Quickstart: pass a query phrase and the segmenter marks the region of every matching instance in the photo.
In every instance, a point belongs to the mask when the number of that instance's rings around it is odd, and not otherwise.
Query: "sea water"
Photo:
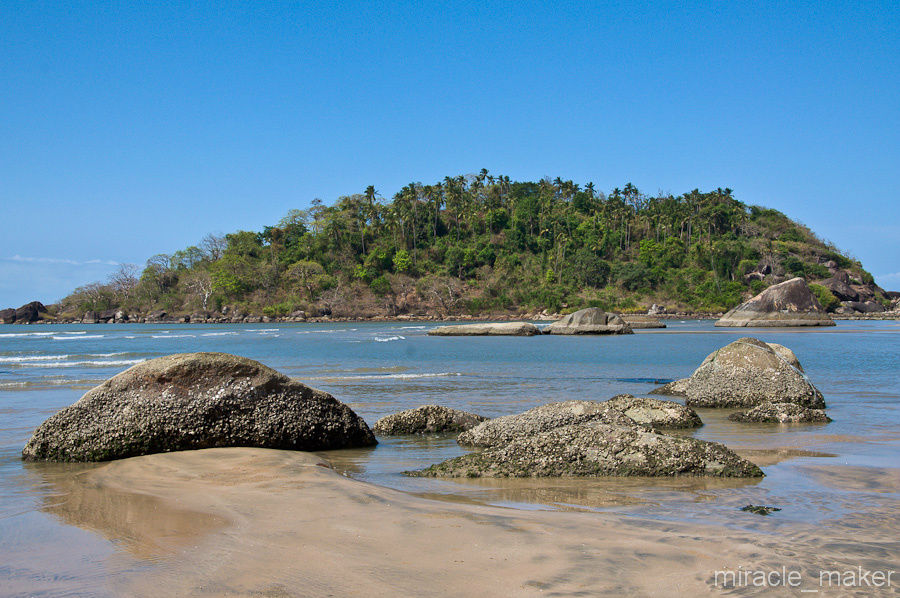
[[[17,580],[21,588],[46,583],[79,595],[79,588],[93,588],[120,553],[115,532],[100,534],[54,515],[53,505],[61,489],[51,478],[76,474],[81,465],[59,465],[50,470],[23,464],[20,451],[37,425],[58,410],[76,401],[86,390],[136,363],[175,352],[216,351],[245,355],[339,398],[372,425],[381,416],[426,404],[438,404],[491,417],[521,412],[543,403],[576,399],[602,400],[623,392],[643,396],[662,383],[689,375],[708,353],[744,335],[782,344],[794,350],[810,379],[824,394],[833,423],[810,425],[737,424],[726,419],[733,410],[699,410],[704,427],[679,433],[726,444],[761,465],[767,476],[760,480],[673,479],[437,480],[406,477],[401,474],[464,453],[452,436],[380,438],[378,447],[322,453],[339,471],[354,478],[441,500],[463,500],[521,509],[569,509],[611,511],[662,521],[681,520],[740,526],[752,516],[738,510],[745,503],[779,506],[779,522],[822,522],[881,509],[900,500],[900,323],[888,321],[844,321],[829,329],[716,329],[711,321],[667,321],[668,328],[622,336],[428,337],[432,323],[325,323],[313,324],[0,326],[0,579]],[[140,560],[126,559],[122,568],[141,567]]]

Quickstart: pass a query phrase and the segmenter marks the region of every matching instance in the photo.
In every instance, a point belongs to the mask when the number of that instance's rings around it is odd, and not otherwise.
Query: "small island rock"
[[[624,321],[633,329],[659,329],[667,327],[665,322],[651,315],[633,314],[630,314],[621,316]]]
[[[460,432],[471,429],[488,418],[479,415],[438,405],[427,405],[407,410],[381,418],[373,425],[373,431],[379,435],[400,435],[429,434],[453,432]]]
[[[365,422],[348,407],[327,393],[313,389],[253,360],[222,353],[190,353],[170,355],[138,364],[89,391],[76,403],[59,411],[39,426],[22,451],[26,460],[73,461],[102,461],[170,451],[236,446],[300,450],[322,450],[373,445],[377,442]]]
[[[630,325],[617,314],[608,313],[598,308],[587,308],[575,312],[564,317],[548,326],[545,332],[549,334],[567,335],[610,334],[634,334]]]
[[[809,288],[805,280],[798,277],[769,287],[753,298],[729,311],[714,324],[718,327],[786,327],[809,326],[835,326],[834,322],[822,307]]]
[[[505,322],[503,323],[483,323],[443,326],[429,330],[427,334],[431,336],[532,336],[540,334],[540,330],[533,324],[526,322]]]

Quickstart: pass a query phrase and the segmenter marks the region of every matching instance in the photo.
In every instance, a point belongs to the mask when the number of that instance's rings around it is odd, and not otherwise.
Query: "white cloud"
[[[63,264],[76,266],[89,265],[103,265],[116,266],[120,263],[110,260],[105,260],[95,259],[84,261],[78,261],[66,258],[32,257],[22,256],[17,254],[11,257],[0,258],[6,261],[25,263]]]

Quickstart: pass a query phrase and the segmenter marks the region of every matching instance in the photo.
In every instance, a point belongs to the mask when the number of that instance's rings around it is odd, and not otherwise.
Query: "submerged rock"
[[[451,432],[459,432],[471,429],[488,418],[482,416],[437,405],[426,405],[413,409],[407,410],[381,418],[373,426],[374,432],[379,435],[398,435],[429,434]]]
[[[704,425],[697,413],[691,408],[672,401],[668,401],[650,398],[637,397],[627,394],[622,394],[603,402],[621,412],[636,423],[648,426],[655,429],[662,428],[690,428],[699,427]]]
[[[509,443],[451,459],[422,470],[405,473],[420,477],[564,477],[587,476],[689,476],[760,477],[764,474],[758,467],[722,445],[690,438],[660,434],[637,425],[620,425],[592,421],[556,428],[536,434],[515,438]]]
[[[714,324],[720,327],[785,327],[808,326],[835,326],[834,322],[821,306],[804,279],[798,277],[772,286],[753,298],[729,311]]]
[[[89,391],[76,403],[59,411],[39,426],[23,450],[23,458],[31,460],[71,461],[103,461],[161,452],[233,446],[302,450],[320,450],[373,445],[377,442],[365,422],[348,407],[327,393],[313,389],[253,360],[222,353],[187,353],[162,357],[136,365]]]
[[[822,409],[811,409],[793,403],[779,402],[765,402],[749,410],[730,414],[728,420],[740,422],[775,423],[827,423],[832,421]]]
[[[654,394],[676,395],[685,397],[687,405],[693,407],[752,407],[767,401],[788,402],[811,408],[820,409],[826,406],[821,394],[802,371],[796,358],[788,349],[779,345],[778,348],[753,338],[744,337],[710,354],[689,378],[673,382],[655,390]]]
[[[460,434],[457,440],[460,445],[486,447],[504,445],[519,437],[533,435],[563,426],[599,420],[608,423],[623,425],[634,425],[634,421],[629,418],[619,409],[607,402],[587,401],[565,401],[538,406],[523,413],[499,417],[484,422],[467,431]]]
[[[482,323],[446,326],[436,328],[429,330],[427,334],[433,336],[531,336],[540,334],[540,330],[533,324],[526,322],[506,322],[502,323]]]
[[[598,334],[632,334],[633,330],[625,320],[619,315],[605,312],[598,308],[586,308],[568,315],[548,326],[545,332],[550,334],[573,335]]]

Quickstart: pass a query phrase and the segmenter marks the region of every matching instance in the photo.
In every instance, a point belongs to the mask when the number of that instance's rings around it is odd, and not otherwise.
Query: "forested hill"
[[[283,219],[261,231],[239,231],[223,236],[208,235],[198,245],[149,259],[144,268],[124,267],[107,281],[79,288],[55,307],[57,314],[80,318],[82,313],[118,310],[134,315],[163,310],[170,316],[220,312],[278,316],[305,313],[352,317],[414,315],[503,314],[568,311],[589,305],[616,311],[643,311],[653,303],[684,311],[723,311],[785,277],[802,276],[813,282],[832,277],[836,272],[849,274],[851,282],[874,287],[871,275],[857,262],[777,210],[743,204],[730,189],[695,190],[679,195],[648,195],[629,184],[605,194],[590,183],[583,186],[560,179],[518,183],[483,170],[477,175],[449,177],[432,184],[411,183],[389,198],[370,187],[360,194],[342,197],[330,206],[316,199],[308,210],[290,210]],[[824,304],[833,309],[841,304],[823,287],[814,287]],[[886,301],[879,288],[875,301]]]

